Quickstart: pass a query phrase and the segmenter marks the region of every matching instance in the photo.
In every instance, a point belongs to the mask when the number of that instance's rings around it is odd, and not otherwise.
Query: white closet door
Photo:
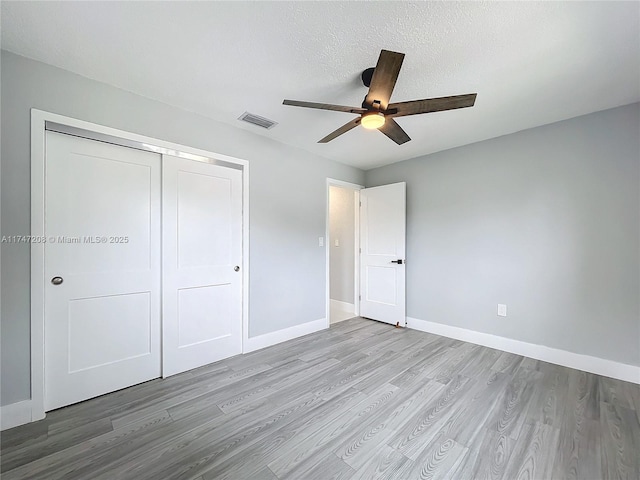
[[[391,184],[360,190],[361,206],[360,218],[361,224],[361,272],[360,315],[369,318],[400,326],[406,325],[405,285],[406,188],[405,182]]]
[[[236,169],[164,155],[163,163],[163,376],[169,376],[241,353],[242,331],[242,211],[242,172]]]
[[[57,133],[46,132],[46,201],[45,228],[47,239],[45,249],[45,410],[51,410],[158,377],[161,373],[160,336],[160,155]]]

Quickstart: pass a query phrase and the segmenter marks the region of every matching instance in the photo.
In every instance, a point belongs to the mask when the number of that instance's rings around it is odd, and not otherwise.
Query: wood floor
[[[165,479],[306,480],[395,478],[400,479],[638,479],[640,475],[640,386],[433,335],[357,318],[339,323],[327,330],[163,380],[156,380],[49,413],[46,420],[2,432],[2,479],[161,480]]]

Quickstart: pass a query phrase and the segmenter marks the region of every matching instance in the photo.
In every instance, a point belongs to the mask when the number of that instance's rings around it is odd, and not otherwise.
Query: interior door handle
[[[401,259],[397,259],[399,260],[395,260],[391,261],[391,263],[395,263],[400,265],[403,264],[403,260]]]

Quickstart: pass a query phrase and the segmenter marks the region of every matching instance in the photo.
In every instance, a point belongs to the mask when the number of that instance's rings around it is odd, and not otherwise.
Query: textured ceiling
[[[2,2],[2,48],[235,126],[347,164],[367,169],[596,111],[640,101],[640,2],[327,2],[43,2]],[[474,108],[399,118],[398,122],[414,140],[399,147],[379,132],[356,129],[323,146],[315,142],[354,117],[350,114],[281,106],[283,98],[359,106],[366,92],[358,76],[366,68],[374,65],[382,48],[407,54],[391,101],[401,101],[478,92]],[[236,118],[246,110],[279,122],[271,131],[240,123]]]

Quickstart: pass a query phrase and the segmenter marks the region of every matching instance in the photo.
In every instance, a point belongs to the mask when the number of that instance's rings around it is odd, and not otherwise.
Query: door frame
[[[331,247],[330,236],[330,186],[346,188],[354,191],[355,201],[355,205],[354,230],[355,234],[354,245],[354,304],[355,308],[354,315],[359,316],[360,309],[359,305],[360,275],[360,254],[359,250],[360,242],[360,210],[359,205],[360,195],[359,191],[365,187],[361,185],[331,178],[328,177],[326,181],[326,215],[325,238],[325,280],[325,290],[326,294],[325,303],[325,314],[326,328],[330,328],[330,251]]]
[[[241,170],[243,191],[242,206],[242,267],[243,271],[242,298],[242,350],[244,354],[248,339],[249,291],[249,161],[125,131],[33,108],[31,114],[31,239],[30,252],[31,268],[30,272],[31,382],[31,422],[45,418],[44,401],[45,397],[44,330],[45,315],[44,294],[46,280],[44,276],[45,192],[46,131],[51,124],[71,130],[78,130],[78,135],[95,140],[108,142],[149,151],[210,163],[217,163]]]

